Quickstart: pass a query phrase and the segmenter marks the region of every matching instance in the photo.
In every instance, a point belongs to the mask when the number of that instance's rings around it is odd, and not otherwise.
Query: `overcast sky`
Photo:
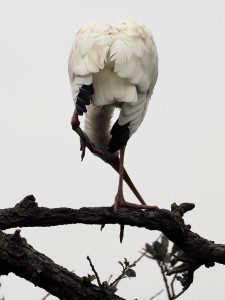
[[[125,160],[127,168],[147,203],[157,205],[161,208],[169,208],[172,202],[195,202],[196,208],[184,217],[192,226],[192,230],[207,238],[221,243],[225,243],[225,191],[224,187],[225,169],[225,2],[221,0],[155,1],[148,0],[124,1],[89,0],[77,1],[39,0],[1,1],[0,14],[0,102],[0,135],[1,139],[0,156],[0,190],[1,208],[12,207],[27,194],[34,194],[40,206],[57,207],[110,206],[113,202],[119,178],[110,167],[88,153],[83,163],[80,163],[79,140],[70,127],[70,120],[73,110],[73,105],[67,71],[67,59],[74,36],[82,24],[94,20],[135,19],[148,25],[154,34],[159,56],[159,78],[144,122],[128,144]],[[103,281],[108,279],[110,274],[118,275],[120,271],[119,261],[125,257],[131,261],[138,257],[139,251],[146,242],[152,242],[160,233],[126,227],[123,245],[118,242],[119,226],[107,226],[101,233],[98,226],[73,225],[54,228],[22,229],[21,233],[31,245],[60,264],[82,276],[91,272],[85,255],[90,255]],[[137,279],[125,280],[119,285],[118,294],[127,299],[147,300],[164,286],[159,271],[153,262],[145,259],[136,267]],[[182,299],[224,299],[225,266],[217,266],[208,270],[202,268],[196,272],[194,284]],[[3,286],[0,290],[8,300],[40,300],[46,292],[19,278],[11,275],[0,279]],[[133,196],[126,187],[125,197],[133,201]],[[157,298],[167,300],[166,292]]]

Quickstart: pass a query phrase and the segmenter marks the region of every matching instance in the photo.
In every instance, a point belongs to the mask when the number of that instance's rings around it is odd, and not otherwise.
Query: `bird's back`
[[[143,25],[136,22],[96,22],[82,27],[78,33],[72,48],[69,60],[69,71],[73,94],[75,100],[81,84],[93,84],[95,93],[93,102],[97,105],[106,105],[116,102],[134,102],[138,101],[137,92],[146,92],[153,88],[157,78],[158,71],[157,67],[158,63],[158,59],[156,49],[151,32]]]

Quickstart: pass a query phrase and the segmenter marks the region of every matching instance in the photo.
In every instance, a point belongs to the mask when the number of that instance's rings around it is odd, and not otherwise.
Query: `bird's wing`
[[[83,26],[77,34],[70,53],[69,60],[68,68],[73,98],[76,104],[77,96],[82,85],[92,85],[92,74],[96,73],[100,70],[104,68],[104,63],[106,60],[107,54],[109,47],[109,37],[108,33],[109,29],[107,24],[103,22],[98,22]]]
[[[124,102],[121,109],[120,114],[118,119],[111,129],[111,133],[112,137],[109,143],[109,151],[114,152],[126,145],[127,142],[130,137],[137,129],[143,120],[147,109],[150,98],[158,76],[158,57],[154,41],[151,34],[145,26],[140,26],[136,23],[132,23],[129,30],[121,31],[121,38],[117,38],[111,49],[111,58],[114,62],[115,65],[114,70],[117,75],[128,80],[133,85],[135,85],[137,94],[136,101]]]
[[[110,58],[114,63],[114,71],[118,76],[127,80],[131,84],[135,85],[137,88],[137,92],[147,92],[151,86],[155,87],[154,86],[157,79],[158,71],[158,59],[156,47],[151,33],[146,26],[138,24],[137,22],[125,22],[118,25],[119,30],[113,43],[110,49]]]
[[[146,93],[138,93],[138,101],[129,103],[123,103],[118,120],[115,123],[112,128],[110,133],[112,137],[109,142],[109,152],[115,152],[127,144],[127,142],[131,136],[137,129],[143,120],[147,109],[150,98]]]

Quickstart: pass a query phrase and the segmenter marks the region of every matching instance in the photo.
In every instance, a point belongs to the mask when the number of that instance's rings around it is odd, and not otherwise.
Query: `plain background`
[[[27,0],[1,1],[0,14],[0,136],[1,140],[0,155],[0,197],[1,208],[12,207],[27,194],[34,194],[40,206],[57,207],[109,206],[113,202],[119,178],[110,167],[88,153],[83,163],[80,163],[79,140],[70,127],[70,120],[73,110],[73,105],[67,71],[67,59],[74,36],[82,24],[94,20],[134,19],[144,23],[150,27],[154,35],[159,55],[159,78],[145,120],[140,128],[130,141],[126,151],[125,163],[134,181],[148,203],[157,205],[162,208],[170,208],[171,203],[194,202],[197,208],[185,215],[185,221],[192,226],[192,230],[216,242],[223,243],[225,234],[224,226],[225,194],[224,186],[225,170],[225,4],[223,0],[153,1],[107,0],[59,1],[55,0],[35,1]],[[118,262],[125,257],[132,262],[146,242],[152,242],[160,233],[126,227],[123,245],[119,243],[119,226],[108,226],[101,232],[99,226],[73,225],[54,228],[44,228],[22,229],[21,233],[34,248],[81,276],[91,272],[86,256],[90,255],[102,280],[107,280],[110,274],[119,275],[120,269]],[[132,280],[125,279],[120,283],[118,295],[130,300],[135,299],[147,300],[164,286],[160,273],[154,262],[144,259],[136,268],[137,278]],[[225,267],[218,265],[210,269],[202,268],[196,272],[194,283],[181,299],[224,299]],[[0,291],[9,300],[39,300],[47,293],[22,279],[11,275],[0,279],[3,286]],[[128,199],[134,201],[133,196],[126,187],[125,195]],[[167,299],[165,291],[158,299]]]

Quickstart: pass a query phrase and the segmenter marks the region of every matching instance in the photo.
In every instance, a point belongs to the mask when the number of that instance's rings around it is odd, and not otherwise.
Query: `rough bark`
[[[0,275],[6,275],[10,272],[12,272],[18,276],[23,278],[44,289],[53,295],[63,300],[85,300],[89,299],[96,300],[125,300],[120,297],[115,295],[109,290],[98,287],[90,283],[87,279],[78,277],[77,275],[54,263],[51,259],[35,250],[32,246],[28,245],[25,239],[20,237],[19,229],[13,234],[6,234],[0,230]]]
[[[18,227],[54,226],[61,225],[82,223],[83,224],[121,224],[145,228],[149,230],[157,230],[162,232],[191,258],[207,266],[211,266],[215,262],[225,264],[225,245],[215,243],[206,239],[191,231],[191,226],[184,223],[183,216],[184,213],[194,208],[194,204],[184,203],[180,205],[172,204],[171,211],[165,209],[143,210],[120,208],[119,212],[115,214],[111,207],[98,207],[74,209],[68,208],[54,208],[38,207],[34,197],[32,195],[25,198],[13,208],[4,209],[0,210],[0,230]]]
[[[207,267],[213,266],[216,263],[225,264],[225,245],[215,243],[206,239],[191,231],[191,226],[184,223],[183,214],[194,208],[194,204],[184,203],[178,206],[174,203],[171,207],[171,211],[164,209],[156,209],[147,211],[122,208],[115,214],[112,208],[104,207],[97,207],[76,209],[64,208],[54,208],[38,207],[34,197],[32,195],[25,198],[13,208],[4,209],[0,210],[0,228],[1,230],[18,227],[51,226],[80,223],[87,224],[97,224],[101,225],[110,224],[121,224],[139,227],[143,227],[149,230],[158,230],[163,233],[182,250],[191,260],[192,273],[203,264]],[[33,249],[20,235],[17,230],[14,235],[6,234],[0,231],[0,274],[6,274],[12,272],[43,288],[50,293],[62,299],[79,300],[87,299],[98,300],[109,300],[113,299],[118,300],[122,298],[113,294],[110,290],[97,287],[79,277],[73,273],[56,264],[47,257]]]

